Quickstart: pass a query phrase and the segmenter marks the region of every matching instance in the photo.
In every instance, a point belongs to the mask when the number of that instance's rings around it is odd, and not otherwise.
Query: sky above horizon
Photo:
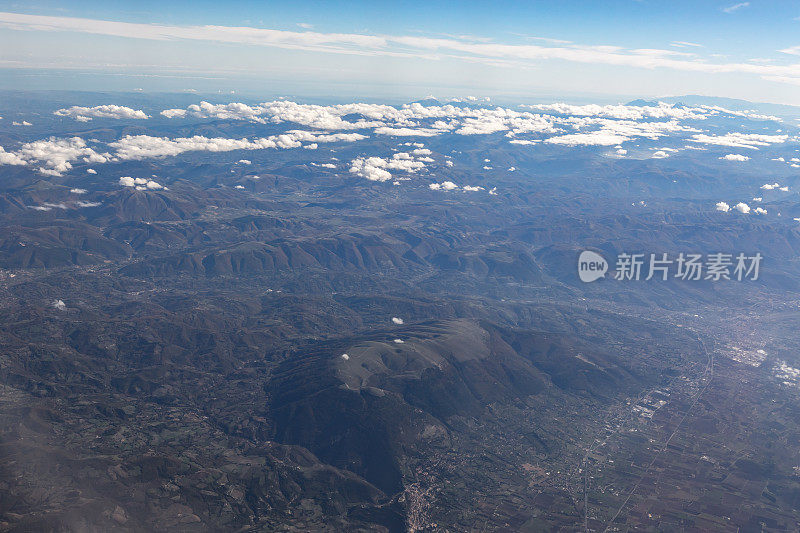
[[[787,1],[655,2],[645,0],[492,2],[306,2],[294,4],[271,2],[201,2],[145,2],[94,1],[21,3],[0,1],[0,89],[45,89],[231,92],[255,95],[296,94],[312,97],[419,98],[425,96],[489,96],[502,99],[560,98],[566,100],[647,97],[694,94],[800,105],[800,3]]]

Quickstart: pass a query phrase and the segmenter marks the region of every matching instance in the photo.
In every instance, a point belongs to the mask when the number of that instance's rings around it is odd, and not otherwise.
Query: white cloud
[[[249,160],[245,159],[240,159],[237,163],[237,164],[246,165],[250,165],[253,163]]]
[[[372,181],[384,182],[392,179],[392,175],[388,170],[395,170],[410,173],[414,173],[425,168],[425,163],[419,160],[415,160],[411,154],[403,152],[399,152],[394,154],[391,159],[378,157],[358,158],[352,161],[349,172]]]
[[[131,176],[126,176],[124,177],[120,177],[119,179],[119,183],[121,186],[130,187],[134,187],[136,184],[134,178],[130,177]]]
[[[41,140],[25,143],[15,152],[16,156],[27,164],[31,165],[39,163],[44,166],[38,169],[41,173],[57,176],[72,169],[72,162],[80,160],[87,163],[105,163],[108,159],[108,154],[99,154],[89,147],[81,137],[61,138],[50,137],[46,140]],[[0,162],[2,162],[2,152],[0,152]]]
[[[447,191],[457,189],[458,185],[451,181],[445,181],[441,183],[432,183],[428,185],[431,190],[442,190]]]
[[[150,118],[141,110],[135,110],[129,107],[114,105],[98,105],[100,106],[88,107],[72,106],[72,107],[60,109],[54,112],[54,115],[73,118],[84,123],[92,118],[131,119],[136,119],[140,120]]]
[[[399,339],[394,339],[393,342],[399,344],[403,344],[404,342],[403,340],[398,338]]]
[[[743,2],[735,4],[726,7],[721,10],[726,13],[731,14],[739,10],[744,8],[749,7],[750,3],[748,2]]]
[[[88,191],[86,189],[78,188],[72,188],[70,191],[70,193],[75,194],[86,194]]]
[[[616,119],[621,120],[664,119],[693,120],[703,120],[707,118],[707,112],[702,108],[675,107],[662,101],[654,106],[604,105],[591,104],[585,105],[573,105],[564,103],[523,105],[521,107],[547,113],[554,113],[559,115]]]
[[[484,187],[478,186],[474,186],[467,185],[463,186],[463,191],[474,192],[485,190]]]
[[[32,126],[32,123],[24,120],[22,121],[12,121],[12,126],[24,126],[29,127],[27,126]]]
[[[402,318],[396,317],[392,317],[391,322],[397,325],[400,325],[404,324],[404,320]]]
[[[79,207],[83,208],[96,207],[101,205],[101,203],[99,202],[95,202],[77,201],[76,204]]]
[[[0,165],[26,165],[27,161],[14,152],[6,152],[2,146],[0,146]]]
[[[727,212],[731,210],[730,205],[725,202],[719,201],[716,205],[716,210],[724,212]]]
[[[95,169],[89,168],[85,171],[89,174],[97,174],[97,171]]]
[[[763,208],[759,207],[757,207],[754,209],[754,213],[757,214],[767,214],[767,210]]]
[[[389,127],[383,126],[375,129],[374,133],[379,135],[396,136],[432,137],[434,136],[441,135],[444,131],[435,129],[427,128]]]
[[[744,214],[748,214],[751,210],[749,205],[743,202],[740,202],[734,206],[734,209]]]
[[[666,151],[662,150],[658,150],[652,154],[651,158],[658,159],[668,158],[670,154]]]
[[[594,131],[596,132],[570,134],[561,136],[553,137],[545,140],[546,143],[573,146],[587,145],[608,146],[612,146],[630,140],[630,138],[616,133],[605,131]]]
[[[109,147],[116,149],[115,156],[121,160],[136,160],[174,156],[191,151],[225,152],[239,150],[284,149],[301,147],[303,142],[325,143],[342,142],[353,142],[367,138],[359,133],[346,133],[326,134],[297,130],[292,130],[284,133],[264,138],[248,139],[210,138],[202,136],[196,136],[188,138],[178,138],[156,137],[145,135],[127,136],[117,141],[109,143]]]
[[[776,182],[777,183],[769,184],[763,184],[760,188],[764,190],[772,190],[776,189],[780,187],[780,185]]]
[[[728,154],[726,155],[719,158],[719,159],[723,160],[740,162],[744,162],[750,160],[750,157],[739,154]]]
[[[64,301],[60,299],[53,301],[51,305],[56,309],[60,311],[62,311],[66,310],[66,305]]]
[[[683,41],[675,41],[670,44],[670,46],[672,46],[681,48],[688,47],[703,47],[703,45],[691,42]]]
[[[691,142],[741,148],[756,149],[760,146],[767,146],[786,142],[788,139],[788,135],[774,135],[756,134],[734,133],[729,133],[725,135],[718,135],[696,134],[692,136]]]

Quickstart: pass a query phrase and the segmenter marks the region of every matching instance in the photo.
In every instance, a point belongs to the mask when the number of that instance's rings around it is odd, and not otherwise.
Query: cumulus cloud
[[[54,115],[73,118],[82,122],[86,122],[94,118],[129,119],[135,119],[140,120],[150,118],[141,110],[135,110],[126,106],[110,105],[99,105],[101,106],[88,107],[74,106],[67,108],[60,109],[54,112]]]
[[[428,185],[431,190],[441,190],[448,191],[453,190],[458,188],[458,185],[451,181],[445,181],[441,183],[432,183]]]
[[[724,212],[727,212],[731,209],[730,205],[725,202],[719,201],[716,205],[716,210]]]
[[[2,146],[0,146],[0,165],[26,165],[28,162],[17,154],[12,152],[6,152]]]
[[[395,325],[400,325],[404,324],[404,320],[402,318],[396,317],[392,317],[391,319],[392,323],[397,324]]]
[[[652,154],[651,158],[658,159],[668,158],[670,154],[666,151],[662,150],[658,150]]]
[[[95,169],[89,168],[85,171],[89,174],[97,174],[97,171]]]
[[[29,122],[25,120],[21,121],[12,121],[12,126],[26,126],[24,127],[32,126],[32,123]]]
[[[51,305],[56,309],[60,311],[62,311],[66,310],[66,305],[64,301],[60,299],[56,299],[58,300],[53,301]]]
[[[72,169],[72,163],[79,160],[88,163],[106,163],[110,155],[98,153],[87,145],[81,137],[63,138],[50,137],[49,139],[25,143],[13,154],[28,165],[40,164],[39,172],[57,176]],[[2,152],[0,152],[0,161],[2,161]]]
[[[741,213],[746,214],[750,213],[750,206],[744,202],[740,202],[734,206],[734,209],[740,212]]]
[[[772,190],[776,189],[780,187],[779,183],[775,182],[777,183],[769,184],[769,183],[761,185],[760,189],[765,190]]]
[[[744,162],[750,160],[750,157],[739,154],[728,154],[726,155],[719,158],[719,159],[723,160],[740,162]]]
[[[759,207],[757,207],[752,211],[756,214],[767,214],[767,210],[763,208]]]
[[[352,161],[349,172],[372,181],[384,182],[392,179],[392,174],[388,171],[393,170],[409,173],[415,173],[425,168],[425,162],[415,159],[410,153],[402,152],[393,154],[392,158],[369,157],[365,158],[358,158]]]
[[[72,188],[70,191],[70,193],[75,194],[86,194],[88,191],[86,189],[78,188]]]

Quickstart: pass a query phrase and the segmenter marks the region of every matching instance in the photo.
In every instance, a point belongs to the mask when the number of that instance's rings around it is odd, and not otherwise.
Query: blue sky
[[[257,2],[69,2],[0,2],[0,88],[70,89],[229,92],[254,95],[297,94],[315,97],[417,98],[430,94],[445,96],[484,95],[512,100],[546,98],[612,100],[616,98],[698,94],[800,105],[800,3],[787,1],[707,2],[614,0],[610,1],[444,2]]]

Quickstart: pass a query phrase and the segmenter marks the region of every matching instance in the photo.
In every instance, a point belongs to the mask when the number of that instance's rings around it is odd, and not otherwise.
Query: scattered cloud
[[[453,190],[458,188],[458,185],[451,181],[445,181],[441,183],[432,183],[428,185],[431,190],[441,190],[448,191]]]
[[[726,155],[719,158],[719,159],[723,160],[740,162],[744,162],[750,160],[750,157],[739,154],[728,154]]]
[[[395,153],[391,158],[370,157],[353,159],[349,172],[372,181],[384,182],[393,179],[392,174],[388,171],[393,170],[409,173],[415,173],[425,168],[425,162],[415,159],[410,153],[404,152]]]
[[[14,153],[6,152],[0,146],[0,164],[21,165],[42,165],[38,170],[42,174],[57,176],[72,169],[72,163],[79,160],[86,163],[106,163],[109,158],[109,154],[100,154],[88,146],[81,137],[61,138],[50,137],[49,139],[35,141],[22,144]]]
[[[786,142],[790,138],[786,135],[776,135],[754,134],[740,133],[739,132],[722,135],[694,134],[691,140],[692,142],[739,148],[744,148],[757,150],[761,146],[767,146]]]
[[[88,107],[72,106],[72,107],[60,109],[54,112],[54,115],[73,118],[82,122],[87,122],[95,118],[128,119],[136,119],[138,120],[150,118],[141,110],[135,110],[129,107],[114,105],[98,105],[100,106]]]

